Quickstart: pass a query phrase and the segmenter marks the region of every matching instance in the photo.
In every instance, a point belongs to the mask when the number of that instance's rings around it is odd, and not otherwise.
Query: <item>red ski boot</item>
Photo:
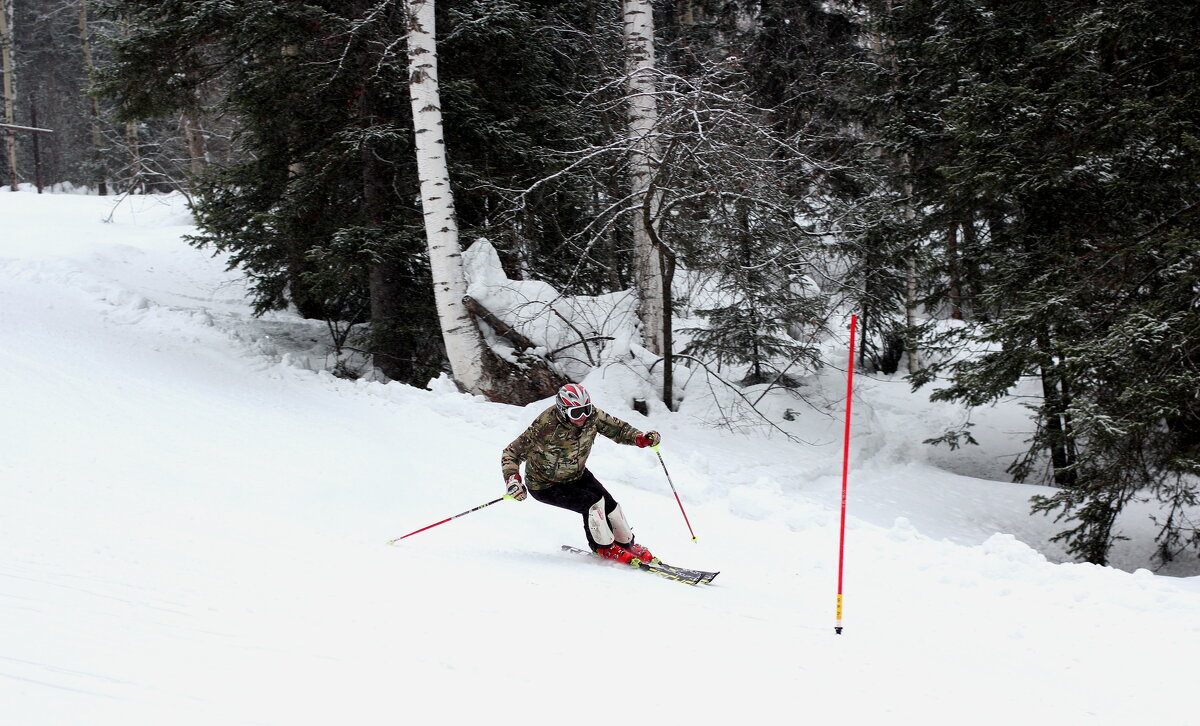
[[[634,543],[625,548],[631,555],[645,563],[649,563],[657,559],[647,548],[641,545]]]
[[[624,564],[628,564],[634,559],[634,555],[629,551],[620,546],[619,544],[614,543],[608,546],[596,549],[595,553],[602,558],[616,561]]]

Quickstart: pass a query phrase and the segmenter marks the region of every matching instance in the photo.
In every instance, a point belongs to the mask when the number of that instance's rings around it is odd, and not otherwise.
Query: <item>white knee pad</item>
[[[605,547],[611,545],[615,540],[614,533],[604,512],[605,504],[603,498],[588,509],[588,527],[593,539],[598,546]]]
[[[607,518],[612,532],[617,542],[628,544],[632,542],[633,536],[632,530],[624,516],[621,506],[618,504],[612,512],[608,514]]]

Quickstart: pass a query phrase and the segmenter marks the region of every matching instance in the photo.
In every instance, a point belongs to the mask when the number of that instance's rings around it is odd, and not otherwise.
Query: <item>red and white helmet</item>
[[[589,418],[593,414],[594,410],[588,393],[582,385],[573,383],[562,386],[559,390],[556,397],[556,405],[559,415],[564,419],[572,419],[576,420]]]

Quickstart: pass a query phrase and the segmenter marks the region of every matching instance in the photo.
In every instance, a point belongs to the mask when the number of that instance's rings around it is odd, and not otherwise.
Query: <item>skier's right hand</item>
[[[527,489],[523,483],[519,474],[513,474],[506,480],[507,488],[507,495],[518,501],[523,501],[527,496]]]
[[[650,432],[636,434],[635,445],[640,448],[651,447],[656,447],[661,441],[661,436],[655,431],[648,431]]]

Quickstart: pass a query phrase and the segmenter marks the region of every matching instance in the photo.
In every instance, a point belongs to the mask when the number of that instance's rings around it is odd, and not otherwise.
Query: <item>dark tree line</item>
[[[1200,550],[1200,534],[1191,519],[1200,471],[1200,157],[1198,153],[1200,12],[1190,0],[864,0],[835,4],[806,0],[680,0],[655,3],[659,156],[652,188],[655,242],[669,268],[704,281],[705,296],[672,298],[675,309],[707,322],[680,334],[672,352],[729,371],[735,385],[789,385],[822,364],[815,343],[837,311],[857,311],[864,327],[861,365],[889,375],[900,368],[937,398],[982,405],[1010,396],[1023,381],[1038,386],[1028,451],[1011,466],[1014,479],[1051,483],[1056,492],[1034,506],[1065,521],[1061,539],[1082,560],[1105,562],[1123,506],[1138,498],[1161,502],[1160,559]],[[60,131],[46,166],[47,179],[123,191],[184,188],[192,195],[200,230],[194,243],[225,251],[252,279],[259,311],[285,307],[365,331],[345,343],[369,351],[386,376],[419,384],[444,368],[421,224],[403,45],[407,19],[402,2],[261,0],[105,0],[89,5],[94,72],[87,72],[79,0],[15,0],[18,116],[36,87],[41,123]],[[548,280],[565,294],[601,294],[634,285],[627,183],[620,3],[589,0],[473,0],[438,5],[444,128],[462,235],[494,242],[511,277]],[[965,430],[947,432],[944,442],[971,441]],[[29,139],[21,139],[21,166],[29,167]]]
[[[52,129],[53,135],[17,134],[17,173],[23,183],[33,183],[39,169],[45,185],[66,184],[104,194],[135,193],[188,189],[209,163],[229,159],[233,126],[228,119],[195,116],[182,109],[161,117],[117,119],[115,102],[93,93],[96,70],[109,63],[111,43],[132,32],[127,25],[102,16],[103,4],[84,0],[10,0],[12,12],[12,42],[15,121],[18,125]]]
[[[1010,468],[1015,478],[1051,482],[1057,493],[1036,501],[1035,510],[1054,513],[1071,525],[1059,535],[1074,555],[1102,564],[1116,536],[1116,516],[1134,498],[1152,499],[1162,503],[1159,557],[1165,561],[1200,544],[1200,533],[1186,511],[1195,505],[1200,461],[1200,240],[1197,70],[1200,10],[1191,2],[971,2],[934,0],[874,9],[875,26],[886,41],[879,62],[860,70],[883,162],[894,168],[873,191],[895,231],[874,248],[916,259],[922,306],[963,314],[968,323],[949,332],[905,331],[931,349],[983,348],[982,356],[932,361],[912,377],[920,384],[948,374],[951,384],[934,390],[934,397],[980,405],[1006,397],[1024,376],[1038,380],[1042,399],[1032,406],[1036,425],[1027,453]]]

